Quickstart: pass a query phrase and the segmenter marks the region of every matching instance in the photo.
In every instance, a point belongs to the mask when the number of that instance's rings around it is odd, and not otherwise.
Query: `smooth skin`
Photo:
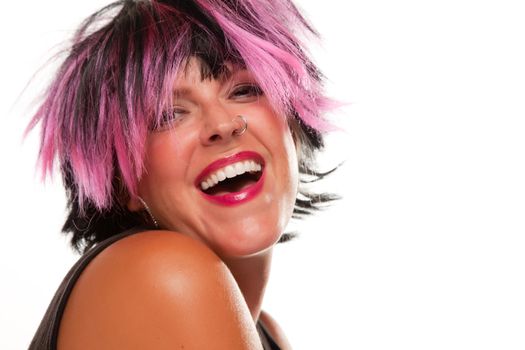
[[[59,332],[58,349],[206,349],[229,350],[263,349],[254,324],[260,320],[283,350],[291,348],[278,324],[261,309],[265,289],[269,276],[273,246],[278,240],[292,214],[298,183],[298,164],[295,144],[285,118],[276,115],[264,95],[254,88],[256,82],[248,70],[240,70],[222,80],[200,80],[198,63],[194,59],[176,83],[173,118],[159,129],[150,133],[147,142],[145,174],[139,184],[139,192],[165,231],[150,231],[129,236],[108,247],[89,264],[74,287],[63,316]],[[206,200],[195,185],[195,177],[211,162],[242,151],[253,151],[262,155],[265,161],[266,180],[262,192],[250,201],[233,207],[223,206]],[[248,130],[241,136],[235,134],[239,113],[248,120]],[[129,210],[138,211],[145,210],[135,197],[128,202]]]

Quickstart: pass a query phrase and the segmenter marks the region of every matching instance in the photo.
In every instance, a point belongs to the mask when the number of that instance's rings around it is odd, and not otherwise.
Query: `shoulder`
[[[210,264],[217,265],[218,268],[226,268],[220,259],[214,254],[212,250],[197,240],[190,238],[182,234],[170,231],[146,231],[128,236],[112,244],[98,255],[89,266],[88,268],[97,272],[102,272],[97,269],[103,267],[104,271],[116,269],[125,263],[126,271],[130,268],[142,269],[145,273],[150,268],[154,268],[160,265],[187,263],[191,262],[187,268],[197,268]],[[163,271],[154,270],[158,273],[151,277],[155,277]],[[86,269],[85,274],[91,272]],[[115,272],[126,272],[124,271],[112,271]]]
[[[178,233],[165,231],[149,231],[121,239],[100,253],[86,268],[77,282],[65,309],[60,328],[58,343],[61,349],[85,349],[146,348],[150,349],[195,348],[238,349],[260,349],[258,337],[248,309],[233,277],[224,263],[204,244]]]

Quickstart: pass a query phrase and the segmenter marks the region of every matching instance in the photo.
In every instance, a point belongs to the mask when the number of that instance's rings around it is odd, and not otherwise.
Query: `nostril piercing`
[[[233,132],[234,135],[239,136],[241,135],[247,130],[248,126],[247,122],[244,116],[240,115],[238,115],[234,118],[239,118],[241,121],[242,122],[242,126],[240,128],[236,128]],[[231,120],[234,121],[235,121],[235,119]]]

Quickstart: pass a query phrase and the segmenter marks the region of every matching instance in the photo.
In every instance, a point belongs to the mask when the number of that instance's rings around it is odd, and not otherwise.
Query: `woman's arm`
[[[226,266],[209,248],[190,238],[171,232],[160,231],[137,234],[121,240],[108,248],[93,260],[83,273],[74,288],[65,310],[60,329],[58,341],[58,349],[225,349],[262,349],[253,321],[243,297],[233,277]]]

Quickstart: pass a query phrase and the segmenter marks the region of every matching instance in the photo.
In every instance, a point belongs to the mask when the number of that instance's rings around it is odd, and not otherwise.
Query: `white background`
[[[426,1],[367,1],[305,0],[298,2],[324,37],[324,46],[313,48],[319,63],[330,80],[329,90],[335,97],[351,103],[336,116],[348,131],[334,135],[329,141],[330,151],[322,164],[328,166],[347,161],[327,185],[346,198],[329,210],[301,225],[302,236],[297,241],[277,247],[272,278],[267,292],[266,307],[281,324],[296,349],[525,349],[525,332],[525,10],[519,1],[478,1],[456,0]],[[42,66],[84,17],[108,2],[104,1],[31,0],[5,3],[0,12],[1,52],[0,57],[1,179],[0,206],[2,241],[0,248],[0,349],[24,349],[28,344],[60,280],[76,259],[59,233],[64,216],[64,198],[58,181],[41,184],[33,168],[38,146],[35,132],[22,144],[22,132],[29,119],[29,105],[47,75],[46,69],[22,96],[18,97],[35,71]]]

